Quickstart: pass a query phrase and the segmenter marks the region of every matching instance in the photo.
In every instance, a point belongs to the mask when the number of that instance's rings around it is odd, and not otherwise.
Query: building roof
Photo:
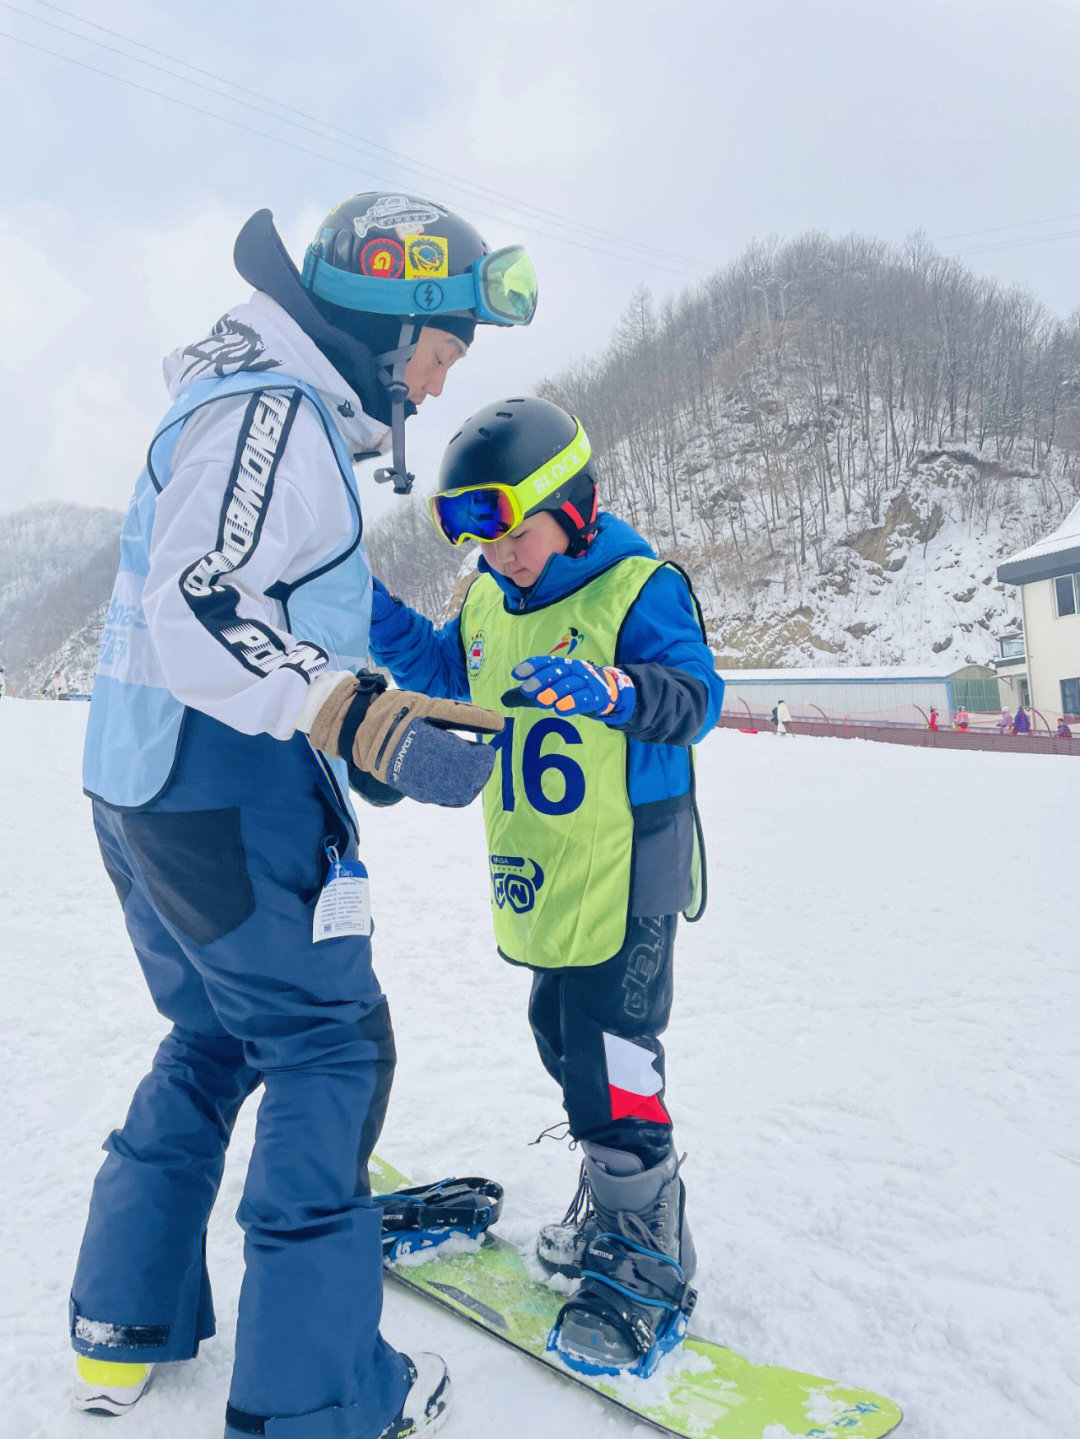
[[[1004,582],[1016,584],[1032,583],[1080,568],[1080,502],[1053,532],[1012,557],[997,568],[997,578]]]
[[[736,687],[740,684],[775,683],[797,684],[804,683],[834,683],[855,684],[898,682],[944,682],[956,672],[956,665],[950,665],[935,669],[922,665],[884,665],[874,666],[819,667],[762,669],[721,668],[721,672],[729,685]]]

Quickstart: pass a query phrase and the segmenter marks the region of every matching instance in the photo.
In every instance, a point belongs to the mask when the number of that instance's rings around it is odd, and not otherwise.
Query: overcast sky
[[[46,498],[125,507],[154,425],[167,405],[159,364],[166,351],[199,338],[222,312],[249,293],[230,263],[234,235],[253,210],[269,206],[296,261],[331,205],[362,189],[403,189],[445,202],[473,221],[493,246],[521,239],[533,254],[542,287],[537,319],[526,331],[480,330],[471,353],[408,429],[410,467],[429,485],[443,445],[466,414],[605,349],[621,312],[643,283],[661,300],[728,264],[753,240],[817,230],[900,241],[917,229],[980,273],[1022,285],[1062,318],[1080,306],[1080,0],[912,0],[890,7],[860,0],[621,0],[493,0],[405,6],[394,0],[299,5],[268,0],[0,2],[0,384],[0,509],[13,510]],[[361,468],[366,512],[386,506]]]

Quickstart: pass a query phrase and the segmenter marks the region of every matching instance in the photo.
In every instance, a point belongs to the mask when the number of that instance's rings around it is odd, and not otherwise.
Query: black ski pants
[[[666,1079],[664,1050],[659,1038],[669,1020],[673,990],[673,952],[677,915],[632,917],[622,950],[606,962],[593,966],[535,972],[529,1001],[529,1019],[543,1065],[560,1086],[572,1136],[638,1154],[648,1168],[669,1152],[671,1121],[663,1101]]]

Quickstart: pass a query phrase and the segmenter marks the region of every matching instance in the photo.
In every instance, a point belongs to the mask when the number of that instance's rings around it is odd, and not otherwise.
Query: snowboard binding
[[[557,1354],[568,1367],[585,1374],[628,1374],[648,1378],[662,1358],[683,1340],[697,1297],[677,1260],[620,1234],[602,1233],[590,1240],[582,1260],[582,1287],[562,1308],[548,1337],[547,1352]],[[565,1330],[580,1334],[589,1331],[589,1343],[578,1350]]]
[[[382,1212],[382,1245],[384,1262],[391,1263],[425,1250],[443,1247],[453,1238],[479,1239],[498,1218],[502,1208],[503,1188],[497,1182],[482,1178],[446,1178],[431,1184],[402,1189],[392,1193],[372,1196]]]

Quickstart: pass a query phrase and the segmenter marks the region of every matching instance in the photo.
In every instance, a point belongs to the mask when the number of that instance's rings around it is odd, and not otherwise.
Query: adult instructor
[[[120,1127],[106,1141],[72,1287],[70,1313],[78,1407],[119,1413],[139,1400],[155,1362],[191,1359],[215,1327],[204,1242],[233,1124],[242,1102],[261,1082],[264,1088],[239,1216],[246,1248],[225,1439],[391,1439],[439,1422],[450,1394],[444,1364],[435,1356],[402,1356],[381,1339],[381,1228],[365,1168],[383,1120],[395,1059],[388,1009],[374,974],[350,785],[375,804],[401,799],[463,806],[481,790],[493,752],[466,735],[499,729],[501,720],[485,710],[387,688],[365,665],[371,591],[353,463],[392,450],[392,464],[376,475],[407,491],[403,424],[468,350],[477,323],[528,324],[536,304],[535,274],[520,246],[491,253],[475,229],[443,206],[402,194],[365,193],[331,210],[297,271],[265,210],[248,220],[235,243],[235,265],[256,293],[165,364],[172,406],[154,433],[126,520],[88,722],[83,777],[102,854],[155,1006],[172,1024]]]

